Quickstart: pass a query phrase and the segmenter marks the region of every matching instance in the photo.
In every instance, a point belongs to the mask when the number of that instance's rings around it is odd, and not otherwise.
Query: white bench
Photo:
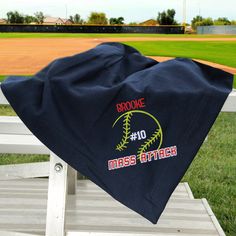
[[[49,154],[50,156],[50,162],[45,162],[0,166],[0,180],[7,180],[27,178],[42,177],[49,176],[46,223],[46,236],[64,236],[66,232],[69,236],[81,235],[90,235],[89,229],[82,231],[71,231],[65,232],[65,214],[67,193],[72,194],[76,194],[76,186],[77,172],[70,167],[62,160],[43,145],[25,126],[18,117],[0,116],[0,153]],[[222,110],[226,112],[236,112],[236,91],[233,91],[227,100]],[[201,200],[208,214],[215,226],[217,234],[215,235],[225,235],[205,200]],[[189,197],[182,207],[186,207],[190,204],[199,204],[195,198],[193,201],[193,197],[187,184],[185,184],[186,191],[188,192]],[[10,232],[0,232],[1,235],[8,236],[24,236],[25,234]],[[0,90],[0,104],[8,104]],[[119,231],[117,227],[117,235],[137,235],[135,234]],[[93,235],[114,235],[114,231],[112,234],[106,233],[93,232]],[[208,232],[207,227],[203,230],[198,229],[199,225],[195,225],[196,231],[201,230],[198,232]],[[130,231],[135,229],[128,224]],[[100,220],[100,224],[104,224],[104,222]],[[150,229],[149,236],[151,233],[153,229]],[[161,230],[159,235],[163,235]],[[185,221],[186,227],[189,227]],[[171,235],[175,235],[172,231]],[[86,201],[83,202],[87,205]],[[147,226],[144,223],[143,226]]]
[[[71,167],[42,144],[28,129],[18,117],[4,116],[0,116],[0,153],[6,153],[13,154],[11,153],[26,154],[46,154],[50,155],[50,162],[43,162],[0,166],[0,180],[39,177],[49,177],[47,213],[46,236],[50,236],[54,235],[61,236],[65,234],[65,216],[66,198],[67,194],[75,194],[76,188],[77,172]],[[9,105],[9,104],[0,88],[0,104],[5,105]],[[9,232],[9,236],[15,234]],[[8,232],[3,235],[8,236]]]
[[[0,134],[0,153],[37,154],[50,154],[50,162],[45,162],[31,163],[12,165],[6,165],[0,166],[0,180],[6,180],[27,178],[40,177],[49,177],[48,194],[48,203],[46,231],[47,236],[57,235],[59,236],[64,235],[65,230],[64,229],[65,216],[66,198],[67,194],[75,194],[76,188],[77,172],[68,165],[61,159],[45,147],[35,136],[31,135],[19,134]],[[4,236],[9,236],[5,232]]]

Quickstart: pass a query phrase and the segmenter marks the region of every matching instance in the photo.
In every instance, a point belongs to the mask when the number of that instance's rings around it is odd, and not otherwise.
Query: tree
[[[7,12],[7,23],[12,23],[10,24],[15,23],[24,23],[24,16],[17,11],[9,11],[11,12]]]
[[[116,24],[116,18],[110,18],[109,20],[109,24],[112,25]]]
[[[236,20],[232,20],[231,23],[231,25],[236,25]]]
[[[36,22],[36,18],[33,16],[29,15],[25,15],[24,18],[24,23],[29,24],[32,22]]]
[[[213,18],[204,18],[203,20],[195,23],[196,28],[198,26],[209,26],[214,24],[214,23],[212,19]]]
[[[160,12],[158,13],[157,22],[161,25],[176,25],[177,23],[174,18],[175,17],[175,13],[176,13],[174,9],[169,9],[166,11]]]
[[[229,18],[223,17],[219,17],[218,19],[214,20],[214,25],[231,25],[231,22],[227,19]]]
[[[93,12],[91,12],[90,16],[88,18],[88,24],[94,24],[107,25],[108,23],[108,19],[106,17],[105,13]]]
[[[137,22],[132,22],[128,23],[128,25],[134,26],[139,25]]]
[[[203,17],[199,15],[198,15],[192,19],[191,24],[192,28],[195,29],[196,29],[196,22],[202,22],[203,21]]]
[[[79,14],[75,14],[74,16],[70,16],[69,19],[75,24],[83,24],[84,22],[84,21]]]
[[[111,25],[118,24],[124,24],[123,20],[124,22],[124,18],[123,17],[119,17],[117,18],[111,18],[110,17],[109,22]]]
[[[35,14],[34,12],[35,19],[38,24],[42,24],[44,21],[45,17],[43,13],[44,12],[36,12]]]
[[[212,25],[214,24],[213,19],[209,17],[207,18],[202,18],[204,17],[197,15],[199,16],[194,17],[192,21],[191,20],[192,24],[192,28],[195,29],[198,27],[196,26],[207,26]]]

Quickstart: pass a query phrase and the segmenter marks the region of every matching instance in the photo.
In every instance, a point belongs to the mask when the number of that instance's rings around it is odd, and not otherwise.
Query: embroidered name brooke
[[[140,98],[140,99],[133,100],[119,103],[117,104],[116,105],[117,112],[122,112],[126,111],[133,110],[141,108],[144,108],[145,107],[144,98]]]
[[[136,155],[133,155],[122,157],[116,159],[108,160],[108,170],[112,170],[126,167],[135,165],[137,164],[137,160],[141,160],[140,161],[141,164],[153,161],[177,156],[177,146],[172,146],[170,147],[162,148],[158,150],[149,151],[145,153],[142,153],[138,159]]]

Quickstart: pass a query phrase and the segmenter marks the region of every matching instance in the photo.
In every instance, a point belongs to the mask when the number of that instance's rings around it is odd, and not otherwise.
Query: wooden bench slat
[[[113,208],[111,209],[116,210],[121,209],[125,211],[127,208],[120,203],[121,202],[110,200],[100,200],[98,199],[97,201],[91,200],[84,200],[76,199],[76,200],[72,202],[68,202],[68,205],[69,209],[74,207],[76,209],[80,208],[81,206],[92,207],[94,206],[103,208],[108,207]],[[14,196],[14,198],[5,197],[1,197],[0,200],[0,204],[11,205],[17,205],[22,204],[26,206],[27,207],[28,205],[32,207],[36,205],[39,206],[45,206],[46,204],[46,199],[42,198],[34,198],[31,202],[29,198],[25,198],[20,196]],[[172,199],[170,198],[168,204],[167,202],[167,207],[174,208],[196,209],[203,210],[204,206],[202,205],[201,200],[195,199],[194,200],[190,199]],[[193,202],[190,201],[192,200]]]
[[[3,134],[32,134],[31,132],[25,125],[18,116],[0,116],[0,133]]]
[[[31,135],[25,135],[5,134],[0,134],[0,152],[3,153],[10,153],[29,154],[49,154],[49,149],[40,142],[35,136]]]
[[[1,86],[0,87],[0,104],[4,105],[8,105],[9,104],[2,91]],[[0,82],[0,84],[1,84],[1,83]]]
[[[224,112],[236,112],[236,91],[234,88],[233,90],[229,95],[223,106],[221,111]]]
[[[111,213],[117,215],[130,215],[137,216],[137,213],[128,209],[125,210],[121,208],[117,208],[115,209],[117,210],[112,212],[112,209],[109,209],[105,207],[99,207],[95,206],[91,207],[84,206],[80,206],[76,208],[71,207],[67,208],[67,214],[76,214],[80,215],[87,214],[102,214],[106,215]],[[9,204],[0,207],[1,210],[0,215],[3,214],[3,215],[10,214],[21,214],[33,213],[37,214],[41,212],[46,212],[46,210],[45,206],[31,205],[27,205],[30,207],[25,208],[25,206],[21,204],[15,205],[13,206]],[[178,216],[198,216],[200,217],[205,215],[206,211],[205,209],[199,209],[173,208],[170,207],[166,208],[163,214],[165,215]]]
[[[20,164],[8,165],[0,165],[0,180],[8,179],[18,179],[27,178],[40,177],[44,177],[49,176],[49,162],[39,162],[35,163]],[[1,194],[4,192],[2,191],[0,193]]]
[[[33,192],[25,190],[17,191],[12,190],[12,191],[0,189],[0,198],[3,197],[7,197],[14,193],[15,196],[18,196],[28,198],[39,198],[44,197],[48,194],[47,191],[41,191]],[[77,191],[78,194],[79,192],[80,199],[108,199],[112,198],[111,196],[104,192],[94,193],[80,192]],[[174,192],[171,197],[174,198],[180,199],[184,199],[188,198],[188,194],[179,194]]]
[[[20,192],[26,193],[28,192],[32,193],[37,192],[42,192],[47,193],[48,183],[48,181],[44,179],[36,178],[38,179],[25,179],[23,180],[19,179],[8,181],[1,181],[0,188],[0,194],[6,192],[10,192],[8,193],[15,192],[15,193]],[[88,195],[97,195],[102,196],[107,194],[107,193],[95,184],[89,180],[77,180],[77,194],[84,196]],[[179,183],[173,193],[173,196],[177,196],[187,198],[189,198],[189,193],[187,193],[186,187],[186,183]]]
[[[88,232],[80,230],[81,231],[68,231],[66,232],[66,236],[143,236],[143,233],[137,232],[124,232],[120,233],[114,232],[109,233],[99,232],[94,232],[92,231]],[[184,232],[178,231],[177,233],[163,232],[159,232],[149,233],[148,236],[185,236],[189,235],[196,236],[216,236],[217,234],[208,231],[194,232],[190,233],[192,234],[186,234],[186,232]]]
[[[137,217],[137,213],[136,213],[132,211],[125,211],[127,212],[120,211],[110,212],[112,211],[90,208],[87,210],[82,209],[78,208],[80,209],[67,209],[67,215],[72,217],[76,216],[81,217],[81,216],[85,216],[89,217],[91,215],[99,217],[105,216],[108,217],[110,216],[119,218],[122,217],[126,218],[128,217],[133,218]],[[208,219],[206,216],[206,210],[198,211],[182,209],[178,210],[178,209],[169,208],[164,211],[162,215],[162,218],[170,218],[172,217],[184,219],[182,218],[186,217],[189,219],[193,218],[203,220],[207,218]],[[1,209],[0,215],[1,217],[5,216],[10,217],[19,217],[30,216],[34,217],[35,215],[43,217],[47,216],[46,215],[46,209],[42,208],[43,209],[35,209],[31,208],[23,209],[25,208],[19,206],[19,208],[13,208]]]
[[[91,227],[80,225],[82,226],[70,228],[66,231],[66,236],[98,236],[96,235],[103,236],[142,236],[146,235],[151,236],[187,236],[185,235],[192,236],[216,236],[218,235],[216,231],[207,229],[202,230],[190,229],[183,229],[181,230],[177,228],[172,229],[172,228],[167,229],[165,228],[159,228],[152,230],[147,231],[141,227],[124,227],[120,228],[119,226],[110,226],[109,228],[102,226]],[[16,228],[21,232],[35,234],[43,235],[46,233],[43,229],[43,225],[33,225],[30,227],[26,224],[22,225],[14,225],[14,228]],[[4,224],[4,230],[11,230],[12,225],[8,225]]]
[[[11,236],[39,236],[36,234],[32,234],[24,233],[14,232],[4,231],[0,231],[0,235]]]
[[[161,234],[165,235],[174,234],[179,235],[183,234],[188,235],[220,235],[212,221],[212,217],[208,212],[201,199],[177,199],[171,197],[157,225],[154,225],[136,213],[114,200],[113,198],[101,196],[101,191],[97,198],[96,194],[91,193],[96,185],[88,180],[79,180],[77,185],[78,189],[76,196],[68,196],[68,201],[66,215],[67,220],[66,229],[69,236],[71,231],[74,235],[84,232],[98,233],[99,232],[106,232],[111,235],[115,232],[122,233],[122,236],[130,234],[137,233],[146,234],[150,236],[152,233],[156,235]],[[29,193],[28,197],[10,192],[8,196],[0,192],[0,228],[6,230],[11,230],[16,229],[22,232],[39,233],[45,233],[47,195],[45,192],[48,180],[44,179],[36,179],[0,181],[0,189],[6,189],[7,181],[9,184],[8,189],[12,189],[19,184],[18,191],[23,186]],[[33,192],[38,188],[34,188],[30,194],[32,183],[44,191],[40,194]],[[180,189],[187,191],[184,183],[180,183]],[[84,188],[81,194],[79,188]]]
[[[140,217],[133,217],[127,216],[117,217],[117,215],[103,215],[84,215],[80,216],[68,215],[66,216],[67,220],[67,227],[75,227],[80,225],[89,226],[105,226],[109,229],[109,226],[119,226],[126,227],[128,226],[137,227],[141,226],[147,230],[155,228],[170,228],[189,229],[208,229],[215,230],[215,226],[213,225],[211,220],[209,216],[205,215],[206,216],[201,218],[197,217],[189,217],[191,216],[185,217],[167,216],[161,217],[156,226],[146,220]],[[45,225],[46,223],[46,218],[41,215],[24,215],[24,217],[20,216],[14,216],[0,216],[0,224],[7,224],[10,222],[13,224],[24,224],[27,222],[28,225],[40,224]]]

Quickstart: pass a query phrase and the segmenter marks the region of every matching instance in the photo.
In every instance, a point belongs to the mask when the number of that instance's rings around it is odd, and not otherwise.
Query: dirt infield
[[[152,37],[154,38],[134,37],[125,37],[121,38],[101,38],[97,39],[89,38],[30,38],[24,38],[20,39],[16,38],[8,39],[0,39],[0,75],[22,75],[33,74],[42,69],[46,65],[53,60],[57,58],[71,55],[85,51],[95,46],[100,43],[104,42],[108,42],[115,41],[113,42],[132,41],[203,41],[236,41],[235,38],[165,38],[160,38]],[[236,74],[236,68],[226,66],[200,60],[197,60],[202,62],[222,69],[232,73]],[[162,57],[151,57],[159,61],[167,60],[172,58]]]

